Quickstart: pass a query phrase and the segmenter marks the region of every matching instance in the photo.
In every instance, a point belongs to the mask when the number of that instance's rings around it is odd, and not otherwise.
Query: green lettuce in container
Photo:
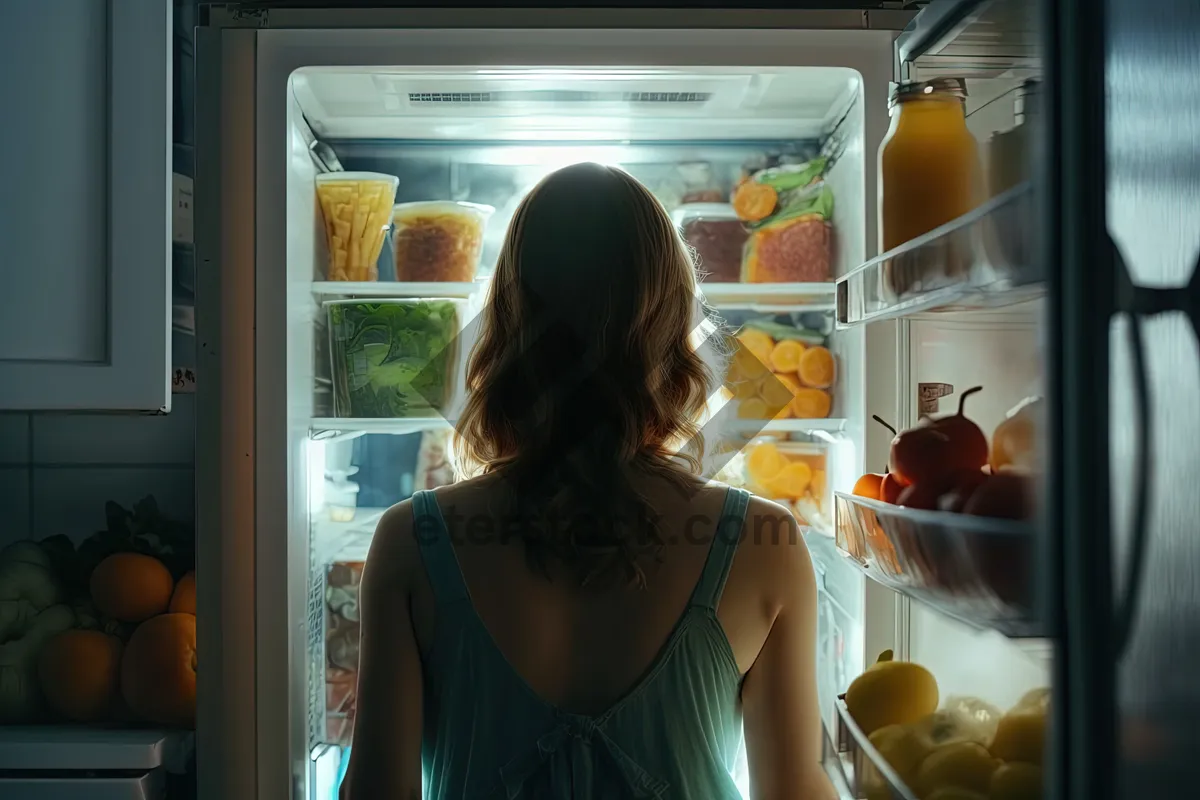
[[[326,302],[329,321],[335,415],[339,417],[370,418],[396,418],[438,416],[447,410],[451,401],[458,355],[459,303],[452,300],[387,299],[374,301],[344,300]]]

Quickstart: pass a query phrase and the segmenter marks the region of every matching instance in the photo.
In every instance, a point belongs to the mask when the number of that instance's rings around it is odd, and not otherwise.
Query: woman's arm
[[[359,591],[360,639],[356,713],[349,765],[340,792],[340,800],[420,800],[422,786],[421,755],[422,719],[422,666],[410,616],[411,585],[415,567],[419,570],[419,557],[412,535],[411,504],[404,503],[389,510],[379,522],[365,565]]]
[[[763,648],[743,681],[742,698],[751,794],[752,800],[826,800],[837,796],[822,767],[822,726],[816,679],[817,598],[815,577],[809,554],[794,519],[788,513],[779,528],[789,533],[771,542],[755,542],[753,546],[771,548],[770,558],[757,559],[771,570],[768,586],[776,587],[776,614]]]

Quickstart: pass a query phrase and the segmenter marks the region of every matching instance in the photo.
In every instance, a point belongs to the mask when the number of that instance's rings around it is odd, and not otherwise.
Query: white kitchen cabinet
[[[68,410],[169,411],[171,395],[171,280],[172,4],[164,0],[3,0],[0,5],[0,94],[5,123],[0,128],[0,279],[0,410]]]

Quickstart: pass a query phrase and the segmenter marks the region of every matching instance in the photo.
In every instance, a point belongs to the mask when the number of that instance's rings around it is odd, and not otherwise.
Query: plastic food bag
[[[733,207],[752,232],[745,249],[743,281],[755,283],[774,282],[823,282],[831,279],[833,193],[822,177],[827,161],[821,158],[802,164],[778,166],[756,173],[734,190]]]

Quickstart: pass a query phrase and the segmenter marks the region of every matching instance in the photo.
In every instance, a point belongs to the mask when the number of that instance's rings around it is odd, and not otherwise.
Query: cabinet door
[[[0,11],[0,107],[5,113],[0,133],[0,277],[0,410],[29,409],[168,411],[170,405],[171,327],[171,2],[163,0],[1,0]]]

